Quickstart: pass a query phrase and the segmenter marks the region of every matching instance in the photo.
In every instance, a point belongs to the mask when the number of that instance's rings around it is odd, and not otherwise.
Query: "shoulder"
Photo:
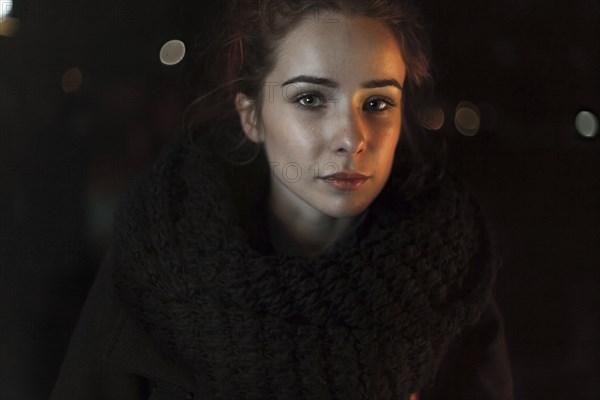
[[[173,391],[191,392],[194,385],[193,379],[184,368],[165,358],[154,342],[129,316],[115,292],[112,276],[115,268],[112,249],[100,268],[84,305],[56,382],[51,399],[58,400],[75,398],[80,399],[104,399],[109,398],[146,399],[153,387],[157,385],[169,388]]]
[[[469,400],[514,400],[512,373],[505,339],[503,322],[500,311],[496,303],[492,297],[478,322],[465,328],[449,345],[440,365],[433,386],[425,390],[422,394],[422,400],[454,399]]]
[[[143,398],[148,390],[146,382],[138,376],[120,370],[107,362],[106,351],[110,346],[116,331],[124,319],[123,310],[111,288],[112,255],[110,252],[99,270],[82,310],[76,327],[74,331],[56,383],[51,398],[56,400],[70,398],[93,399],[112,394],[133,399]]]

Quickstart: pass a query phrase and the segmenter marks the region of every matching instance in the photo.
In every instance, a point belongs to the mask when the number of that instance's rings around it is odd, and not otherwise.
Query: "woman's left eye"
[[[368,111],[381,112],[386,110],[389,108],[394,106],[395,105],[391,102],[383,99],[369,99],[365,104],[364,108]]]

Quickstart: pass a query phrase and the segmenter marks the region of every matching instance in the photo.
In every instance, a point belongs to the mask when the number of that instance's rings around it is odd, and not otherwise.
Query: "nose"
[[[340,115],[336,122],[336,134],[331,144],[332,151],[339,155],[356,155],[366,151],[366,144],[365,127],[356,112],[350,110],[344,115]]]

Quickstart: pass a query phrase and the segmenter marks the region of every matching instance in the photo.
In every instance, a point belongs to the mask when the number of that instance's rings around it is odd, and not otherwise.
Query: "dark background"
[[[182,75],[190,59],[170,68],[159,63],[159,47],[169,39],[181,39],[190,47],[194,37],[209,42],[203,30],[216,13],[207,2],[177,1],[15,1],[11,17],[19,20],[18,30],[0,40],[0,399],[44,399],[49,393],[88,288],[110,240],[112,213],[117,197],[130,181],[153,161],[159,149],[178,131],[187,85]],[[469,185],[488,213],[503,261],[495,292],[504,315],[518,399],[525,400],[600,399],[600,138],[584,138],[575,130],[575,115],[585,109],[600,115],[600,1],[584,0],[424,1],[420,2],[432,35],[438,101],[445,112],[445,125],[435,133],[448,137],[451,165]],[[481,130],[472,138],[459,133],[453,122],[456,105],[465,99],[481,107]],[[66,94],[60,86],[64,72],[75,67],[83,73],[79,90]]]

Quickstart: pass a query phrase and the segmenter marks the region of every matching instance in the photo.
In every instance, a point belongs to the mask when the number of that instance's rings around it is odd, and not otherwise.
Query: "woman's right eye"
[[[318,108],[323,107],[325,103],[320,95],[314,94],[304,94],[297,97],[296,100],[298,107],[302,107],[308,109],[314,109]]]

